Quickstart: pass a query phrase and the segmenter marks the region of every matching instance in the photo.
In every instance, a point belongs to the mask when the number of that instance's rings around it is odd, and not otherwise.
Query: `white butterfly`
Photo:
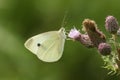
[[[25,43],[26,44],[24,44],[26,48],[36,55],[37,55],[38,58],[43,61],[48,62],[53,62],[58,61],[61,57],[64,49],[64,45],[66,37],[65,32],[65,28],[62,28],[58,31],[51,31],[39,34],[28,39]]]

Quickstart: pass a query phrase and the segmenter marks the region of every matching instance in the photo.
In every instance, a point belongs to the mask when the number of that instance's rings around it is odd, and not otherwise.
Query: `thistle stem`
[[[116,69],[120,71],[120,63],[119,54],[117,50],[118,50],[117,40],[115,39],[117,39],[117,35],[115,34],[113,35],[112,36],[112,37],[114,41],[115,53],[115,57],[114,55],[116,62],[115,68],[116,67],[118,68]],[[117,56],[116,57],[116,55],[117,55]]]

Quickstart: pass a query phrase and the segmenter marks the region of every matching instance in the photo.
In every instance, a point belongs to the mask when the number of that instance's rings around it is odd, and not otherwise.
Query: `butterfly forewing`
[[[65,39],[63,38],[62,37],[58,32],[56,33],[54,32],[49,35],[53,35],[51,39],[50,37],[49,40],[45,40],[41,45],[41,47],[39,47],[37,54],[38,58],[39,58],[44,61],[49,62],[54,62],[58,60],[60,60],[58,59],[62,56],[64,45]],[[54,35],[55,34],[57,35]]]
[[[26,48],[32,52],[32,53],[37,54],[38,48],[41,47],[42,43],[47,40],[51,38],[51,37],[57,35],[55,34],[50,34],[52,33],[56,33],[58,31],[52,31],[48,32],[42,33],[30,38],[26,41],[24,45],[25,45]],[[40,44],[40,46],[37,45]]]

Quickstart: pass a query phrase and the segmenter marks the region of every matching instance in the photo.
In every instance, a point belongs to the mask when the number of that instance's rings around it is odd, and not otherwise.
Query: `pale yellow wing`
[[[60,37],[58,35],[56,36],[55,37],[45,41],[42,43],[41,47],[39,47],[37,55],[39,59],[40,59],[46,62],[54,62],[60,59],[62,55],[63,52],[65,39]]]
[[[41,45],[43,42],[49,39],[54,36],[55,36],[57,35],[52,33],[57,33],[57,31],[49,31],[51,32],[47,32],[39,34],[30,38],[26,41],[24,45],[25,45],[26,48],[32,52],[32,53],[37,54],[38,49],[39,47],[39,43]]]
[[[51,31],[40,34],[33,37],[29,39],[25,42],[25,47],[32,52],[37,55],[40,60],[47,62],[54,62],[58,60],[59,60],[62,55],[64,47],[64,44],[66,36],[65,33],[64,28],[62,28],[58,31]]]

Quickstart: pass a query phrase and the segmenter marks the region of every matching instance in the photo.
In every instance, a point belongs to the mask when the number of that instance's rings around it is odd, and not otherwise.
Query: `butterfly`
[[[65,28],[61,27],[63,28],[61,28],[57,31],[50,31],[39,34],[32,37],[27,40],[24,45],[25,45],[26,48],[34,54],[41,60],[45,62],[54,62],[58,61],[61,57],[63,53],[65,40],[66,38],[65,32]]]

